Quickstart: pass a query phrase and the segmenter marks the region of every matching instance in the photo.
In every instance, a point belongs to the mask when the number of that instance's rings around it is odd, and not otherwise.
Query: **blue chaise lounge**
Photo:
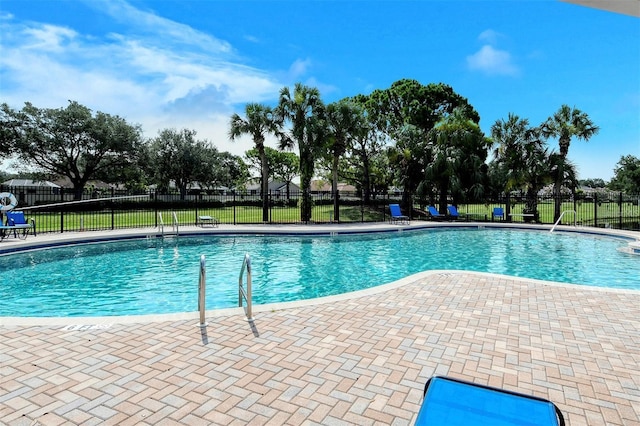
[[[398,222],[402,224],[404,223],[409,224],[411,219],[407,216],[402,214],[399,204],[391,204],[389,205],[390,211],[390,222],[393,223],[398,223]]]

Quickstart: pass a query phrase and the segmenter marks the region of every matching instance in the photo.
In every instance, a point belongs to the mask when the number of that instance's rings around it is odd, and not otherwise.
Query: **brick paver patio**
[[[192,425],[243,425],[247,424],[412,425],[421,404],[424,383],[432,374],[447,375],[548,398],[558,405],[570,425],[640,425],[640,292],[604,290],[461,272],[430,272],[371,292],[322,303],[261,308],[256,312],[253,326],[239,313],[208,317],[209,326],[201,331],[195,312],[189,320],[124,323],[84,330],[62,325],[30,326],[7,324],[0,327],[0,422],[9,425],[105,424]]]

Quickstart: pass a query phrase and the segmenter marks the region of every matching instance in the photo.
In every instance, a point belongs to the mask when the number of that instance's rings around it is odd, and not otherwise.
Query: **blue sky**
[[[39,107],[65,107],[71,99],[98,111],[119,115],[142,126],[146,137],[156,137],[158,130],[170,127],[196,129],[200,138],[213,142],[219,149],[241,155],[253,145],[247,137],[231,143],[227,136],[229,117],[249,102],[276,103],[280,88],[300,82],[317,87],[326,103],[388,87],[395,81],[408,77],[424,84],[443,82],[468,99],[481,115],[481,128],[488,134],[493,123],[512,112],[538,125],[565,103],[585,111],[602,130],[587,143],[574,139],[568,156],[578,167],[579,177],[611,179],[614,167],[622,155],[640,156],[640,19],[552,0],[455,1],[375,1],[85,0],[0,0],[0,100],[19,110],[27,100]]]

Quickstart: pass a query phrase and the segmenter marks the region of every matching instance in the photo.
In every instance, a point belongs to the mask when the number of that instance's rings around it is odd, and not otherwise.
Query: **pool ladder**
[[[253,322],[254,320],[252,313],[252,277],[251,262],[249,254],[247,252],[244,257],[238,280],[238,306],[242,307],[244,301],[246,304],[245,313],[249,322]],[[198,306],[200,322],[198,326],[205,327],[208,325],[205,318],[206,271],[205,255],[201,255],[200,260],[199,288],[198,295]],[[243,278],[246,270],[246,282],[247,280],[246,290],[243,284]]]
[[[164,238],[165,235],[170,236],[179,236],[179,224],[176,213],[172,211],[172,231],[165,234],[163,217],[161,212],[158,212],[158,220],[159,236]]]
[[[238,284],[239,294],[238,306],[241,307],[243,306],[243,300],[246,301],[246,305],[245,311],[248,321],[253,322],[254,320],[252,313],[252,276],[251,261],[250,257],[248,253],[246,253],[243,261],[239,276]],[[245,289],[243,285],[243,278],[245,270],[247,274],[247,284]]]

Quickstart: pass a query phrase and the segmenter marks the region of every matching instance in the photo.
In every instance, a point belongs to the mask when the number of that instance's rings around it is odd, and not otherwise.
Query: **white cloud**
[[[472,55],[466,57],[468,67],[472,70],[477,70],[485,73],[489,75],[501,75],[514,76],[519,74],[519,69],[513,62],[512,58],[509,52],[497,49],[489,45],[485,45],[480,48],[480,50]]]
[[[255,44],[261,43],[261,40],[257,37],[250,35],[246,35],[245,34],[244,39],[252,43],[257,43]]]
[[[61,51],[66,43],[74,39],[78,34],[74,31],[67,28],[50,25],[41,25],[43,26],[29,28],[25,29],[24,33],[31,42],[33,44],[24,47],[31,49],[49,51]]]
[[[149,36],[148,41],[156,40],[166,43],[176,44],[180,43],[189,45],[193,48],[198,47],[209,54],[214,53],[230,53],[232,49],[228,43],[194,29],[188,26],[159,16],[153,13],[137,9],[125,1],[121,0],[85,0],[85,4],[107,14],[115,20],[129,26],[130,30],[140,37],[144,35]]]
[[[293,79],[299,78],[301,76],[307,73],[311,65],[311,59],[297,59],[289,68],[290,77]]]
[[[273,76],[262,70],[246,66],[234,57],[233,50],[228,43],[179,23],[136,9],[127,3],[119,1],[88,1],[87,4],[126,24],[127,31],[89,36],[71,28],[32,22],[18,22],[6,14],[0,22],[2,60],[0,64],[0,75],[2,79],[2,100],[18,110],[28,101],[39,107],[65,107],[69,100],[74,100],[94,110],[122,116],[130,122],[140,124],[148,138],[157,135],[157,131],[167,127],[196,129],[199,138],[211,140],[221,150],[241,155],[252,142],[230,142],[227,135],[229,118],[238,106],[250,102],[275,101],[283,84]],[[306,72],[309,61],[302,61],[294,67],[297,72]]]
[[[478,37],[479,40],[483,42],[491,45],[495,45],[498,43],[498,39],[502,37],[503,37],[502,34],[490,29],[483,31]]]
[[[492,29],[487,29],[478,35],[478,40],[482,42],[483,46],[474,54],[467,56],[466,60],[469,69],[482,72],[489,75],[500,75],[515,76],[519,74],[519,68],[515,64],[511,55],[508,51],[496,48],[499,40],[507,38],[502,34]]]

